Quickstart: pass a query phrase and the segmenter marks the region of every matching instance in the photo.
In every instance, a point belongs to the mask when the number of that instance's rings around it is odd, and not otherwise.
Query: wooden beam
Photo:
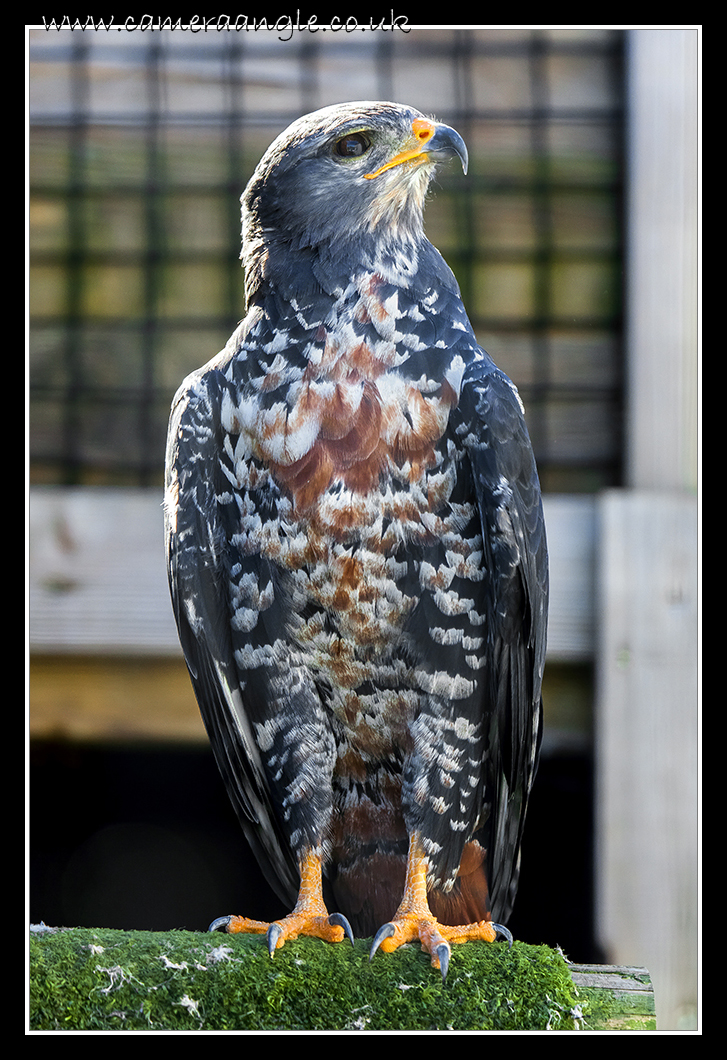
[[[649,971],[644,967],[616,965],[588,965],[570,964],[571,977],[580,995],[584,1000],[583,1010],[586,1015],[583,1029],[594,1030],[657,1030],[654,991]]]
[[[627,87],[629,104],[627,128],[628,171],[626,276],[627,280],[627,368],[628,374],[626,456],[627,484],[636,488],[688,490],[697,488],[699,473],[698,385],[699,373],[699,29],[645,28],[628,31]]]
[[[605,951],[614,962],[646,962],[654,978],[664,1029],[676,1029],[697,1010],[699,914],[699,643],[698,514],[696,497],[616,490],[601,499],[599,594],[601,605],[597,678],[596,727],[597,902],[596,919]]]
[[[170,604],[164,557],[162,493],[155,489],[34,487],[30,491],[29,516],[29,643],[31,652],[121,655],[180,655],[180,649]]]
[[[207,738],[183,658],[115,657],[63,655],[50,656],[32,655],[29,669],[29,736],[34,739],[81,741],[174,741],[207,743]]]
[[[29,595],[29,642],[31,653],[60,654],[180,657],[180,649],[170,604],[164,558],[162,497],[159,490],[132,489],[36,487],[30,490]],[[561,661],[591,660],[594,642],[594,606],[593,583],[596,511],[597,500],[592,497],[547,496],[544,502],[551,560],[551,598],[548,657]]]

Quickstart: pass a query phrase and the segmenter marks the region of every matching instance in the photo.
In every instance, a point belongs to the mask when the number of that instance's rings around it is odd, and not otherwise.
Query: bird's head
[[[422,218],[425,196],[437,163],[458,156],[466,173],[467,149],[461,136],[452,128],[428,118],[413,108],[386,102],[356,102],[328,107],[298,119],[273,142],[259,163],[243,195],[243,257],[255,288],[270,265],[269,256],[282,263],[282,256],[313,249],[326,256],[344,259],[349,251],[360,259],[362,249],[380,242],[407,244],[423,238]]]

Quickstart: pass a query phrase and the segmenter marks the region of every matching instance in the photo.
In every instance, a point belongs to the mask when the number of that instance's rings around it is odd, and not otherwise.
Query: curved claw
[[[267,930],[266,935],[267,943],[270,956],[272,957],[275,951],[278,939],[283,935],[283,930],[277,922],[271,922]]]
[[[369,960],[371,960],[383,940],[394,935],[396,931],[395,924],[388,922],[380,927],[373,940],[372,946],[370,951]]]
[[[328,920],[329,925],[334,926],[339,926],[343,928],[345,935],[349,940],[353,947],[354,943],[354,936],[349,922],[344,915],[336,912],[329,915]]]
[[[223,916],[216,919],[211,923],[208,929],[208,932],[212,932],[218,930],[226,929],[231,921],[233,916]]]
[[[439,961],[442,978],[443,983],[446,979],[451,951],[449,944],[445,940],[436,946],[436,955]]]
[[[508,942],[508,948],[511,949],[514,941],[513,936],[507,928],[494,922],[490,925],[495,929],[497,935],[502,935]]]

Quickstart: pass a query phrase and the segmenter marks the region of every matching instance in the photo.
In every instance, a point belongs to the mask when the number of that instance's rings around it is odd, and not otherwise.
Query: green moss
[[[32,935],[30,942],[30,1029],[232,1030],[291,1030],[574,1029],[578,1000],[564,957],[549,948],[516,943],[511,951],[504,943],[454,946],[446,985],[419,946],[407,946],[393,954],[378,953],[369,963],[369,941],[331,945],[307,938],[288,943],[270,959],[262,936],[230,936],[179,931],[163,933],[118,931],[103,929],[73,929]]]

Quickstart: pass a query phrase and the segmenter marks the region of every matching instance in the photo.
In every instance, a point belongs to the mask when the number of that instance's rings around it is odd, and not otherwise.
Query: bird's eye
[[[359,157],[366,153],[370,146],[370,141],[366,135],[362,133],[353,133],[343,137],[337,141],[334,148],[334,152],[337,156],[345,158],[352,158]]]

